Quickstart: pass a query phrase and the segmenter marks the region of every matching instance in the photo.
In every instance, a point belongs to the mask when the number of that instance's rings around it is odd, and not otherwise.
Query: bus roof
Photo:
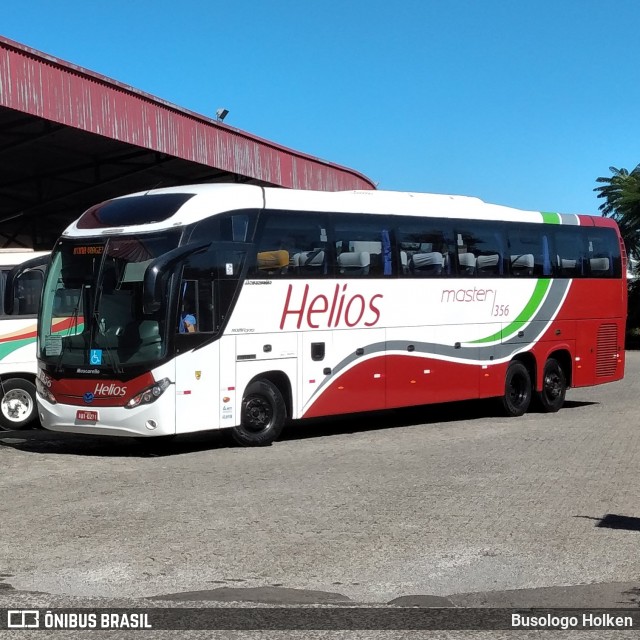
[[[585,224],[584,218],[593,218],[592,224],[615,226],[614,222],[601,218],[523,210],[500,205],[486,203],[479,198],[466,196],[392,191],[372,190],[332,192],[284,189],[251,185],[225,184],[217,183],[179,186],[134,193],[114,199],[120,201],[134,197],[168,194],[183,194],[192,196],[178,206],[173,214],[162,221],[116,227],[82,228],[75,222],[66,229],[63,235],[92,236],[113,233],[137,233],[181,226],[195,222],[206,216],[233,210],[270,208],[283,210],[406,215],[529,222],[544,222],[550,216],[557,216],[557,222],[564,224]]]
[[[33,258],[49,254],[49,251],[34,251],[33,249],[21,248],[0,248],[0,267],[10,266],[12,267]]]

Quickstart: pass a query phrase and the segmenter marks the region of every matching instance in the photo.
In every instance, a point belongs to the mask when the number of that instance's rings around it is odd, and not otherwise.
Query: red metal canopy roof
[[[376,186],[359,172],[300,153],[176,106],[123,84],[7,39],[0,37],[0,247],[15,244],[50,245],[63,227],[89,206],[109,197],[147,188],[197,182],[235,181],[292,188],[325,190],[372,189]]]

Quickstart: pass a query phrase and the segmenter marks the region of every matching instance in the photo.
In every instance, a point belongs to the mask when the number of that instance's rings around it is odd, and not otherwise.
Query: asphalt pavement
[[[178,437],[171,445],[155,448],[124,439],[88,437],[42,431],[0,432],[0,606],[155,606],[310,605],[540,607],[638,607],[640,602],[640,507],[637,490],[640,483],[640,352],[628,352],[626,380],[593,388],[569,390],[565,407],[557,414],[529,413],[520,418],[498,417],[491,401],[450,404],[291,424],[280,441],[267,448],[236,448],[223,432]],[[458,637],[454,631],[438,637]]]

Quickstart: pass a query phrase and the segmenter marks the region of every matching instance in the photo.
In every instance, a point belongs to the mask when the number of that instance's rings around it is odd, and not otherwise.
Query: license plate
[[[76,419],[80,421],[93,422],[98,422],[98,412],[96,411],[82,410],[78,410],[76,414]]]

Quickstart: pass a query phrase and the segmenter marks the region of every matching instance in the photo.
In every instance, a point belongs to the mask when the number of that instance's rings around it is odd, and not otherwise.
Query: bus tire
[[[504,395],[501,399],[502,405],[505,415],[511,417],[515,417],[523,415],[529,407],[532,397],[532,384],[530,375],[528,370],[522,362],[516,361],[512,361],[507,370],[505,378],[505,391]]]
[[[542,389],[536,394],[537,404],[541,411],[546,412],[556,412],[563,406],[567,389],[566,376],[561,366],[557,360],[553,358],[549,358],[545,364],[543,372]]]
[[[13,378],[3,382],[0,388],[0,392],[4,391],[4,394],[0,400],[0,427],[6,430],[19,430],[29,428],[36,419],[38,415],[36,400],[36,389],[33,383],[27,380],[20,378]]]
[[[235,442],[243,446],[263,446],[270,445],[282,432],[286,417],[286,407],[282,395],[276,386],[266,380],[258,380],[248,385],[243,398],[241,410],[241,424],[232,429],[231,433]]]

